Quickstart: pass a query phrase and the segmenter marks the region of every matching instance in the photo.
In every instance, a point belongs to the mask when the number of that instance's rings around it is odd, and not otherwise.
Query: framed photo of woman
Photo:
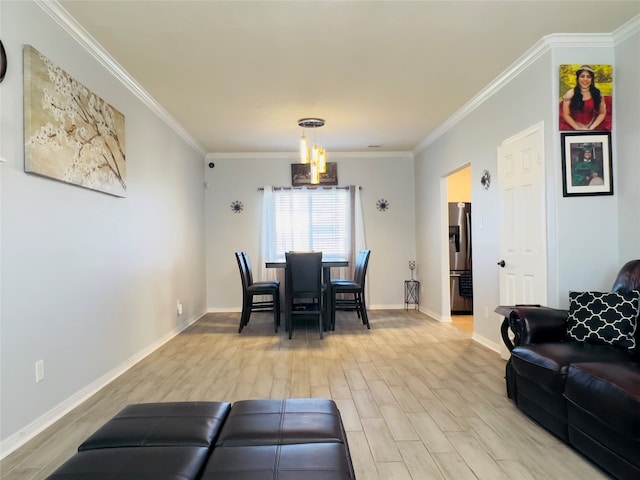
[[[559,73],[559,131],[612,131],[613,82],[613,65],[586,65],[572,64],[570,65],[561,65]]]
[[[562,153],[563,197],[576,196],[607,195],[613,195],[613,181],[611,147],[611,132],[592,133],[588,132],[561,133]]]

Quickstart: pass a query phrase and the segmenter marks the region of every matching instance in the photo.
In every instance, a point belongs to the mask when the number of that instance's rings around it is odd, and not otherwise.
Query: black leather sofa
[[[640,329],[638,325],[638,299],[640,287],[640,259],[627,263],[621,270],[612,289],[616,295],[592,295],[587,292],[570,294],[570,310],[560,310],[537,306],[498,307],[495,311],[505,316],[502,328],[503,340],[512,353],[506,367],[507,394],[523,412],[581,453],[614,477],[620,479],[640,479]],[[615,309],[609,303],[614,298],[622,298]],[[615,320],[616,314],[623,318],[627,315],[630,321]]]
[[[247,400],[234,403],[218,402],[186,402],[137,404],[126,407],[80,445],[76,454],[49,476],[49,480],[215,480],[291,480],[298,479],[321,480],[354,480],[355,476],[340,414],[334,402],[326,399],[288,399],[284,400]]]

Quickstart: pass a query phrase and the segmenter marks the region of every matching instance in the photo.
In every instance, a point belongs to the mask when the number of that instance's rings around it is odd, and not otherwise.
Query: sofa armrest
[[[522,329],[521,338],[522,344],[539,343],[560,342],[565,338],[567,331],[568,310],[545,308],[544,309],[530,310],[531,309],[518,310],[518,315],[522,320]]]
[[[518,305],[514,306],[499,306],[494,310],[505,317],[501,327],[502,339],[510,352],[515,346],[534,343],[561,342],[565,336],[568,316],[568,310],[550,308],[537,305]],[[509,330],[513,336],[513,341],[509,335]]]

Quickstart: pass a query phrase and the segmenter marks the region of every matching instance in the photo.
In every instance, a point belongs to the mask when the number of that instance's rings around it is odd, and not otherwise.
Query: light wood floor
[[[452,315],[452,325],[464,331],[472,334],[474,329],[474,319],[473,315]]]
[[[337,312],[337,329],[321,340],[311,323],[294,331],[294,338],[288,341],[283,330],[274,335],[269,314],[254,314],[242,334],[236,334],[239,314],[209,314],[108,385],[104,389],[0,463],[0,476],[4,480],[42,480],[75,452],[77,445],[127,404],[141,402],[196,400],[229,401],[252,398],[328,397],[336,400],[343,417],[358,480],[492,479],[543,480],[596,479],[607,478],[600,470],[520,413],[506,397],[503,378],[505,362],[497,354],[472,341],[470,334],[449,324],[441,324],[416,311],[395,310],[381,311],[370,311],[371,330],[366,330],[352,312]]]

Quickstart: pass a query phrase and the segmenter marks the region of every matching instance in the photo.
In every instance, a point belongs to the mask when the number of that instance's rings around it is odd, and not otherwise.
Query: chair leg
[[[323,339],[324,325],[324,321],[326,317],[326,313],[327,313],[326,309],[329,303],[325,294],[325,299],[321,296],[318,300],[318,323],[320,339]]]
[[[280,324],[280,311],[279,292],[277,291],[273,294],[274,312],[274,329],[276,334],[278,332],[278,328]]]
[[[238,333],[241,333],[248,320],[246,317],[248,317],[248,309],[250,308],[243,300],[243,303],[239,326]]]
[[[367,327],[367,329],[370,329],[370,326],[366,309],[365,301],[364,296],[364,292],[363,292],[359,294],[359,303],[361,311],[363,325],[364,323]]]
[[[244,311],[244,316],[243,327],[247,325],[249,323],[252,310],[253,296],[248,296],[246,300],[246,303]]]
[[[336,309],[335,311],[336,300],[335,296],[336,298],[335,290],[331,289],[330,295],[329,298],[329,307],[328,305],[329,310],[330,326],[332,331],[335,331],[335,317]]]
[[[337,305],[337,297],[338,293],[334,291],[333,290],[332,296],[331,315],[332,329],[335,330],[336,318],[336,314],[338,310]]]

